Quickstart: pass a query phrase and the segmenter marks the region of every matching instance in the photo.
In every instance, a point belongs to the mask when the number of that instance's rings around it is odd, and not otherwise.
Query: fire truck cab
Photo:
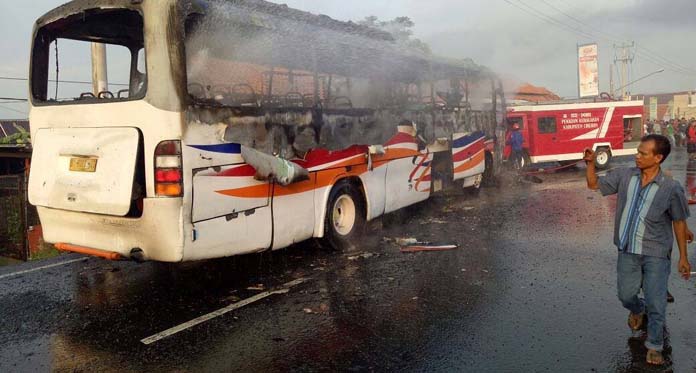
[[[643,100],[630,101],[568,102],[557,102],[546,104],[535,104],[513,105],[508,107],[507,120],[509,126],[508,137],[513,125],[518,124],[524,138],[525,163],[536,163],[553,162],[568,163],[582,160],[584,148],[591,148],[597,152],[597,167],[606,168],[612,157],[635,154],[640,139],[643,134],[642,116],[643,112]],[[509,156],[510,150],[508,145],[504,153],[505,158]]]

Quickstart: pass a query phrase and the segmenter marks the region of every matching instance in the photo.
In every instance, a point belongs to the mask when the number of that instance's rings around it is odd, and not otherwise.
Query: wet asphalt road
[[[1,275],[80,257],[65,256],[47,261],[0,269],[0,372],[72,371],[462,371],[484,372],[571,371],[628,372],[661,371],[691,372],[696,370],[696,280],[680,280],[674,263],[670,286],[677,302],[668,306],[669,366],[648,368],[640,334],[633,335],[626,326],[626,312],[615,297],[615,250],[610,243],[615,201],[585,189],[583,169],[540,176],[544,183],[485,188],[477,198],[463,194],[438,197],[371,225],[365,241],[349,253],[329,252],[309,243],[277,252],[195,263],[178,264],[107,262],[94,258],[11,277]],[[306,282],[180,332],[148,345],[141,343],[141,339],[268,290],[273,290],[294,279],[305,278]],[[401,253],[392,238],[407,236],[442,244],[457,243],[460,249],[444,252]],[[685,180],[686,154],[678,150],[665,165],[679,180]],[[695,245],[691,247],[690,260],[696,265]],[[695,217],[688,224],[696,228]]]

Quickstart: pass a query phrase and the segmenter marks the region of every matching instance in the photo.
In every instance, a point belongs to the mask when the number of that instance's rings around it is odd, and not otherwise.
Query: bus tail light
[[[181,160],[181,142],[177,140],[167,140],[159,143],[155,150],[155,194],[159,197],[179,197],[183,195],[182,158]]]

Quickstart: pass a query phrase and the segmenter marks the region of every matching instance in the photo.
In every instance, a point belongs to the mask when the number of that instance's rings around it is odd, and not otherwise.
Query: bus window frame
[[[113,92],[114,98],[74,98],[61,101],[50,99],[50,56],[52,43],[60,39],[90,43],[95,41],[84,38],[55,37],[55,33],[51,34],[45,29],[56,22],[64,22],[72,18],[79,18],[85,15],[81,13],[73,14],[43,25],[34,32],[30,58],[30,69],[29,73],[30,87],[29,97],[32,105],[37,107],[46,106],[97,104],[103,104],[144,100],[148,93],[149,77],[149,70],[145,40],[144,16],[141,9],[127,8],[110,9],[92,9],[93,11],[106,13],[116,11],[132,12],[137,13],[144,26],[141,28],[142,38],[142,43],[135,42],[130,45],[121,43],[101,43],[107,46],[120,46],[129,50],[131,54],[129,65],[128,89],[131,90],[135,73],[139,75],[138,64],[139,50],[143,50],[145,72],[144,77],[143,88],[134,95],[127,98],[118,98],[118,91]],[[42,99],[36,94],[39,90],[45,91],[46,98]],[[45,71],[39,72],[41,64],[45,65]],[[40,65],[36,63],[39,59],[43,60]],[[37,76],[41,76],[40,82],[36,80]],[[41,38],[47,38],[47,41],[40,41]]]

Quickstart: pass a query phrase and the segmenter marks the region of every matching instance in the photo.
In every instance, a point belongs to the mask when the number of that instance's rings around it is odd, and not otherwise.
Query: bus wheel
[[[611,159],[611,154],[607,148],[598,148],[595,153],[596,153],[596,159],[595,163],[597,168],[602,169],[603,169],[607,168],[609,163]]]
[[[483,180],[484,184],[492,182],[494,177],[494,161],[493,156],[490,152],[486,151],[485,154],[485,169],[483,175]]]
[[[329,246],[338,250],[344,250],[350,248],[352,242],[361,236],[364,231],[365,223],[365,210],[362,195],[359,189],[348,181],[341,181],[333,187],[330,194],[327,209],[325,223],[324,239]]]

